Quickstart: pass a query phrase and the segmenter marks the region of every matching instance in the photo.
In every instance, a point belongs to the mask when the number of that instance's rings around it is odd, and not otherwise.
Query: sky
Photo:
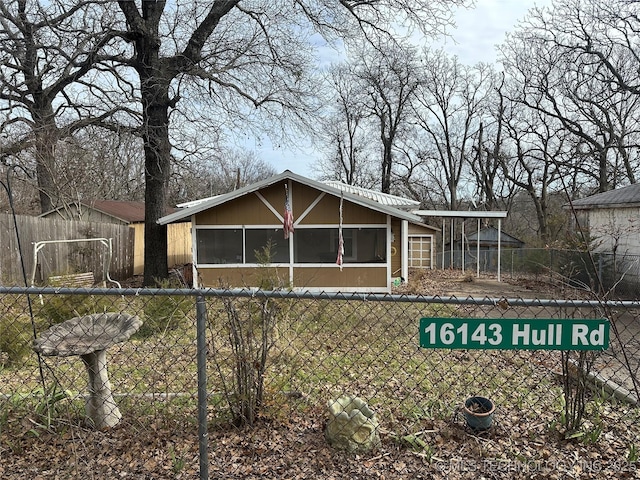
[[[455,15],[456,28],[450,29],[451,36],[433,45],[441,45],[449,53],[457,56],[461,63],[472,65],[480,62],[495,63],[498,57],[495,46],[503,42],[506,33],[512,31],[520,20],[525,17],[529,9],[535,6],[542,7],[551,5],[551,0],[476,0],[474,9],[458,9]],[[260,146],[248,144],[247,148],[253,149],[261,159],[274,166],[277,173],[288,170],[314,179],[313,163],[320,159],[321,155],[301,139],[297,142],[298,148],[274,148],[267,139],[263,139]],[[323,49],[323,55],[330,55],[330,51]]]

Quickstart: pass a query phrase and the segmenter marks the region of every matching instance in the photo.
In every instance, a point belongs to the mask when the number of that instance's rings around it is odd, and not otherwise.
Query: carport
[[[416,210],[411,213],[424,217],[438,217],[442,218],[442,252],[443,260],[442,264],[444,269],[445,250],[444,247],[448,229],[451,247],[450,252],[452,266],[453,264],[454,249],[453,251],[455,219],[463,219],[461,229],[462,253],[462,269],[464,272],[465,238],[465,219],[476,219],[478,236],[480,236],[481,224],[481,220],[486,219],[497,219],[498,224],[497,226],[498,234],[497,245],[498,253],[497,280],[501,281],[501,227],[502,221],[507,215],[507,211],[458,211],[436,210]],[[476,269],[476,277],[480,276],[480,242],[477,242]],[[449,228],[447,228],[447,219],[449,219]]]

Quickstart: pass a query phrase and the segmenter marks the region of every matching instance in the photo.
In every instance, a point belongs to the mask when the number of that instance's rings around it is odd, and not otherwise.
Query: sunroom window
[[[294,235],[294,262],[299,263],[334,263],[337,258],[339,232],[337,228],[298,228]],[[343,259],[344,263],[377,263],[386,261],[386,228],[343,228],[344,254]]]
[[[270,254],[269,263],[289,263],[289,247],[288,240],[284,240],[284,234],[282,228],[271,228],[269,229],[245,229],[246,256],[246,263],[259,263],[259,259],[256,255],[256,251],[260,254],[264,253],[268,245]]]
[[[243,242],[242,229],[197,229],[197,261],[201,264],[218,264],[239,263],[243,263]]]
[[[275,264],[290,263],[289,242],[284,239],[282,228],[220,228],[216,229],[200,228],[196,230],[197,254],[198,264],[254,264],[259,262],[256,252],[263,253],[266,246],[270,244],[270,263]],[[338,228],[297,228],[292,237],[294,244],[294,263],[336,263],[339,233]],[[344,253],[343,258],[344,263],[381,263],[386,261],[386,228],[343,228]]]

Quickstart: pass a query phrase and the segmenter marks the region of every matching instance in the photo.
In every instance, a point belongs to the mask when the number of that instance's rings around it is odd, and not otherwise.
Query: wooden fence
[[[25,271],[28,285],[33,275],[36,285],[51,276],[72,274],[79,272],[94,272],[97,281],[101,280],[107,264],[110,278],[117,280],[122,280],[133,276],[134,240],[134,230],[127,225],[42,218],[29,216],[17,216],[16,218]],[[0,214],[0,285],[24,285],[24,280],[16,232],[12,215],[8,214]],[[87,239],[102,238],[111,239],[111,257],[109,262],[109,249],[101,242],[91,241],[45,244],[34,259],[34,245],[38,242],[56,240]]]

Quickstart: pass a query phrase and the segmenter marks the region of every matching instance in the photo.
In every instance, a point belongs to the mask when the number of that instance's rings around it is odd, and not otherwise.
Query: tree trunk
[[[54,200],[57,197],[55,189],[55,184],[53,172],[55,171],[55,154],[58,135],[57,129],[52,108],[50,104],[36,110],[34,114],[34,120],[37,126],[34,130],[35,134],[36,164],[36,171],[39,194],[41,214],[51,210],[55,207]]]
[[[382,173],[381,192],[386,194],[390,194],[391,180],[391,174],[393,161],[392,156],[392,149],[393,141],[392,137],[386,138],[382,135],[383,150]]]
[[[149,286],[156,285],[159,280],[166,279],[168,275],[167,238],[167,226],[157,224],[157,220],[163,216],[165,212],[167,191],[171,168],[170,155],[168,108],[168,87],[156,84],[142,89],[144,112],[144,127],[143,137],[145,149],[145,223],[144,285]]]

